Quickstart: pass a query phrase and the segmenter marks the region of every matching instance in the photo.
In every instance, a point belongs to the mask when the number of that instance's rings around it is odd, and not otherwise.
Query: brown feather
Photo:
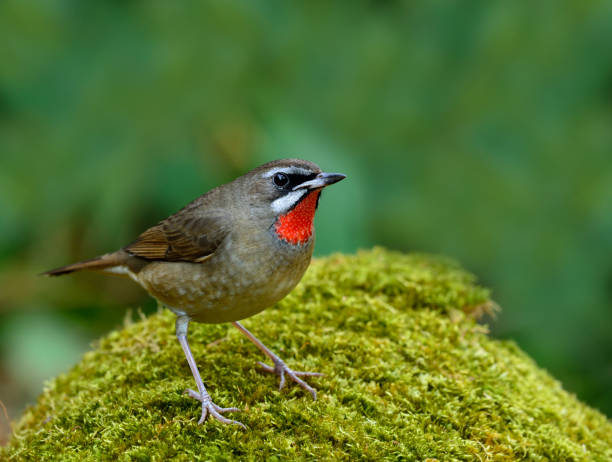
[[[119,251],[113,253],[107,254],[88,260],[75,263],[48,271],[40,274],[50,276],[57,276],[81,270],[103,270],[112,267],[124,264],[126,260],[129,256],[123,251]]]
[[[222,213],[204,216],[198,216],[195,208],[189,206],[145,231],[131,244],[123,249],[132,255],[151,260],[200,262],[211,256],[226,236],[229,229],[228,224]]]

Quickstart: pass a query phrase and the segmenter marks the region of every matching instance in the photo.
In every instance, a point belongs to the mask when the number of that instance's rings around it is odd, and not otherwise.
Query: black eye
[[[276,186],[281,188],[287,186],[289,182],[289,178],[286,174],[282,173],[276,173],[273,178],[273,181]]]

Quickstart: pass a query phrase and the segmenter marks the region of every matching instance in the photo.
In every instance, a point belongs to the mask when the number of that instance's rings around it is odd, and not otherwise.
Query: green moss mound
[[[248,425],[247,431],[212,420],[198,426],[199,404],[182,393],[194,382],[173,331],[173,316],[166,310],[109,335],[72,370],[52,381],[33,408],[26,410],[10,443],[0,454],[5,460],[70,461],[99,460],[330,460],[457,460],[612,461],[612,425],[604,416],[582,404],[510,342],[493,341],[473,318],[491,307],[488,291],[474,284],[474,278],[452,262],[428,256],[399,254],[376,249],[351,256],[337,255],[314,261],[302,283],[283,301],[244,323],[294,369],[325,372],[326,376],[308,379],[320,391],[317,402],[293,383],[279,393],[277,377],[260,373],[254,363],[263,356],[232,326],[192,324],[189,340],[207,387],[218,405],[241,407],[245,412],[231,415]]]

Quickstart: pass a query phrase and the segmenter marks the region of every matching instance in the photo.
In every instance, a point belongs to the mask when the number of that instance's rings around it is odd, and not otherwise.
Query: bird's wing
[[[123,249],[132,255],[151,260],[198,262],[202,262],[211,256],[228,234],[229,230],[228,221],[222,213],[213,213],[203,216],[179,212],[145,231],[132,243]]]

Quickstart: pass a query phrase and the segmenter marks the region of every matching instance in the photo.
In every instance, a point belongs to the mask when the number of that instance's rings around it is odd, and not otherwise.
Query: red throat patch
[[[316,190],[307,194],[293,209],[284,215],[280,215],[275,224],[275,229],[278,236],[282,239],[292,244],[303,244],[312,236],[313,230],[313,222],[320,191]]]

